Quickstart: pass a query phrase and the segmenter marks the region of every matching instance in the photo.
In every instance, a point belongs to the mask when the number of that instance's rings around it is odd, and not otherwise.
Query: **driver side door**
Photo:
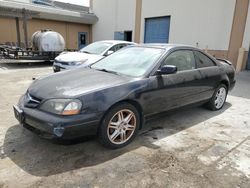
[[[161,75],[157,75],[150,77],[151,83],[155,86],[153,91],[151,91],[146,95],[148,95],[147,100],[148,105],[151,108],[147,108],[147,114],[153,114],[158,113],[190,104],[199,101],[200,86],[202,85],[200,72],[196,68],[196,64],[194,55],[192,50],[188,50],[177,50],[168,55],[164,60],[160,66],[169,65],[173,65],[177,67],[177,71],[175,74]]]

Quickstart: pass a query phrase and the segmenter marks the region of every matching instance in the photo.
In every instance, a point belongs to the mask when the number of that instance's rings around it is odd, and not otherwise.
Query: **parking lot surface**
[[[95,137],[85,138],[65,143],[57,143],[40,138],[19,125],[13,114],[12,105],[17,103],[18,99],[26,90],[32,79],[52,73],[52,65],[10,65],[0,64],[0,188],[5,187],[99,187],[117,188],[122,187],[237,187],[250,188],[250,72],[243,72],[237,76],[237,83],[235,89],[228,97],[227,102],[221,111],[213,112],[201,107],[188,108],[165,114],[148,122],[140,132],[135,141],[125,148],[117,150],[108,150],[99,145]]]

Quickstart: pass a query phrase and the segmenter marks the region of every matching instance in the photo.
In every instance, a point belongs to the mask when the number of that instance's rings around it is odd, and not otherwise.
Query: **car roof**
[[[217,61],[216,58],[200,49],[196,47],[190,45],[178,44],[162,43],[146,43],[148,44],[144,44],[134,45],[137,46],[152,48],[158,48],[163,49],[167,51],[172,49],[175,48],[180,49],[184,49],[182,48],[187,49],[196,50],[201,52],[205,54],[215,61]]]
[[[137,44],[133,42],[124,41],[120,40],[103,40],[101,41],[95,41],[98,42],[103,42],[112,43],[113,45],[118,44]]]
[[[196,47],[189,45],[179,44],[163,43],[149,43],[145,44],[139,44],[138,46],[146,47],[150,47],[161,48],[165,49],[178,48],[176,47],[181,48],[190,48],[197,49]]]

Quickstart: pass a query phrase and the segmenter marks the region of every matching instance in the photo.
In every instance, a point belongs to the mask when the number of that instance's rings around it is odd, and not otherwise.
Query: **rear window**
[[[193,52],[195,53],[195,56],[197,64],[197,68],[211,67],[216,65],[209,57],[202,53],[197,51]]]

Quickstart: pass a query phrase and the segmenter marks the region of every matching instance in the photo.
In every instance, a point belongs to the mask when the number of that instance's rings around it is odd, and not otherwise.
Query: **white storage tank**
[[[36,50],[45,52],[54,51],[59,52],[64,51],[65,47],[65,43],[64,39],[60,33],[50,30],[41,30],[36,32],[32,35],[31,41],[32,39],[33,50]]]

